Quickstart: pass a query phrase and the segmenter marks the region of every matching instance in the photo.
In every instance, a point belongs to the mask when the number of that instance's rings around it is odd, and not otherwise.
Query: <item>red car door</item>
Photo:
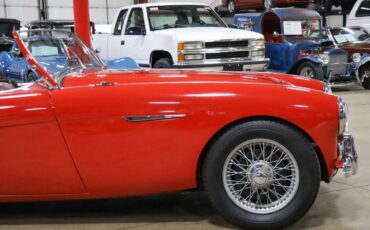
[[[129,84],[117,86],[81,86],[69,87],[53,92],[51,96],[52,101],[56,108],[57,117],[81,176],[89,192],[93,197],[112,196],[124,196],[184,189],[196,187],[195,176],[197,162],[200,152],[209,136],[206,130],[201,126],[191,129],[194,125],[194,121],[185,116],[182,103],[176,100],[177,93],[172,92],[172,96],[163,98],[161,91],[168,90],[159,88],[147,88],[144,84],[134,85]],[[140,122],[131,122],[127,120],[152,115],[157,117]],[[165,114],[175,114],[179,118],[171,119],[156,119]],[[194,131],[200,134],[194,136]]]
[[[36,84],[29,87],[24,87],[11,90],[0,91],[0,176],[0,196],[19,195],[72,194],[77,194],[86,192],[82,182],[71,158],[53,111],[50,101],[48,90]]]

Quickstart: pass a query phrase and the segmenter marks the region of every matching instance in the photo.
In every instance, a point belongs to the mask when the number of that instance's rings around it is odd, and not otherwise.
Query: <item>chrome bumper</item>
[[[356,150],[354,144],[354,139],[352,135],[347,133],[343,134],[343,139],[338,143],[339,159],[343,159],[343,164],[342,169],[343,167],[344,176],[347,178],[353,175],[357,174],[358,168],[358,158]]]
[[[236,66],[241,69],[238,70],[241,71],[262,71],[266,70],[269,65],[270,61],[268,58],[259,58],[253,59],[249,58],[245,59],[240,59],[237,58],[233,59],[220,59],[201,61],[197,62],[197,61],[185,63],[180,63],[173,65],[174,68],[179,69],[194,69],[201,70],[199,69],[208,70],[220,70],[218,71],[226,70],[231,66]]]

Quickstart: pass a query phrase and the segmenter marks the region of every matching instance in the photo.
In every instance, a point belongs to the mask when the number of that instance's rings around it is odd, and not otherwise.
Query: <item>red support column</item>
[[[90,21],[89,10],[89,0],[73,0],[74,2],[74,10],[75,30],[76,34],[90,47],[91,47]]]

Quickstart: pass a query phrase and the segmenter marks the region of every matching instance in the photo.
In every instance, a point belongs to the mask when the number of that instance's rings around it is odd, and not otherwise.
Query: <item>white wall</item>
[[[31,20],[35,20],[39,18],[38,4],[38,0],[0,0],[0,17],[13,18],[15,18],[22,21],[23,22],[27,22]]]

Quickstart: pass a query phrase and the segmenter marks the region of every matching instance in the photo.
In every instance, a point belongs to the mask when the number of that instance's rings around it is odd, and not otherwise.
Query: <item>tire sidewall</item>
[[[210,180],[206,189],[212,191],[213,195],[212,200],[223,200],[222,204],[219,202],[214,202],[218,209],[223,211],[224,215],[233,222],[248,223],[253,223],[257,225],[253,228],[258,228],[263,224],[273,224],[278,228],[294,221],[302,216],[306,211],[301,207],[306,205],[308,197],[316,196],[320,181],[319,173],[312,173],[313,170],[320,171],[317,158],[312,152],[302,148],[302,144],[307,147],[307,143],[303,143],[302,139],[292,134],[289,129],[275,130],[270,127],[263,127],[251,126],[247,129],[241,129],[228,136],[224,136],[211,150],[213,157],[209,159],[208,166],[205,170],[205,176]],[[231,200],[226,192],[223,184],[222,175],[224,163],[229,153],[238,145],[248,140],[260,138],[270,139],[279,143],[286,147],[293,155],[298,164],[299,172],[299,184],[297,192],[291,201],[283,208],[273,213],[265,214],[256,214],[245,211],[238,206]]]

